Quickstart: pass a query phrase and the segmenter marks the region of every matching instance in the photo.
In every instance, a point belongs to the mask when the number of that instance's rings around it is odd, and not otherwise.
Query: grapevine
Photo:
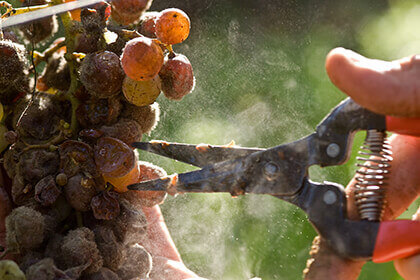
[[[0,30],[0,142],[2,167],[14,207],[6,219],[6,241],[0,262],[0,275],[16,275],[16,279],[50,279],[51,275],[60,279],[120,279],[147,278],[153,268],[153,257],[140,243],[146,240],[147,221],[141,209],[163,203],[166,193],[128,192],[127,185],[167,175],[163,169],[140,160],[131,145],[154,130],[159,119],[160,110],[157,102],[161,92],[163,98],[179,100],[192,91],[195,83],[191,65],[186,56],[174,52],[172,45],[183,42],[189,35],[190,21],[187,15],[179,9],[168,9],[161,11],[148,11],[153,0],[137,0],[119,1],[115,0],[110,3],[104,1],[89,7],[49,17],[12,28]],[[3,18],[68,2],[73,0],[24,0],[19,8],[2,1]],[[56,38],[58,22],[64,29],[65,38]],[[15,262],[4,259],[12,257]]]

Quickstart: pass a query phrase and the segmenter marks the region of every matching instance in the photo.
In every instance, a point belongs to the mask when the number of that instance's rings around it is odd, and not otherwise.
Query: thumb
[[[394,265],[399,274],[407,280],[416,279],[417,279],[420,274],[420,254],[406,258],[394,261]],[[413,220],[417,220],[420,221],[420,208],[419,208],[413,218]]]
[[[336,48],[329,53],[326,60],[326,70],[332,82],[341,90],[351,97],[362,106],[372,111],[380,114],[397,116],[402,117],[420,117],[420,55],[413,56],[390,62],[370,59],[364,57],[352,51],[341,48]]]

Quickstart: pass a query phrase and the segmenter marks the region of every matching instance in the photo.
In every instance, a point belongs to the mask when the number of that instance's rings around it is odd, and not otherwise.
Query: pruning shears
[[[381,203],[377,193],[381,194],[380,183],[389,164],[389,154],[376,158],[369,157],[360,169],[361,177],[360,186],[364,190],[360,199],[365,216],[365,220],[349,220],[346,215],[346,197],[343,186],[335,183],[314,183],[308,177],[308,168],[313,165],[327,166],[340,165],[348,161],[354,133],[360,130],[372,131],[379,133],[387,131],[420,136],[420,119],[402,119],[376,114],[358,105],[352,99],[348,98],[331,111],[317,127],[314,133],[294,142],[267,149],[237,147],[233,146],[192,145],[157,141],[133,143],[133,147],[193,165],[202,168],[196,171],[173,175],[168,177],[142,182],[127,187],[132,190],[165,191],[170,194],[183,193],[205,193],[226,192],[236,196],[250,193],[271,195],[300,207],[307,215],[309,220],[320,235],[336,253],[346,258],[357,260],[372,260],[377,263],[389,261],[420,253],[420,222],[408,220],[380,221]],[[375,134],[369,143],[370,155],[380,155],[381,147],[375,144]]]

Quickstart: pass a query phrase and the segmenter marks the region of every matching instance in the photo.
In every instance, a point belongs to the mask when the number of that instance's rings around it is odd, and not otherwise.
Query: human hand
[[[420,117],[420,56],[414,56],[390,62],[368,59],[354,52],[341,48],[336,48],[329,53],[326,60],[326,70],[332,82],[341,90],[362,106],[377,113],[402,117]],[[393,154],[393,160],[389,178],[386,188],[386,205],[383,220],[396,219],[420,194],[420,174],[413,169],[420,167],[420,138],[400,135],[394,135],[390,138]],[[342,280],[357,279],[364,262],[346,260],[336,255],[326,246],[322,240],[316,239],[321,244],[314,244],[311,254],[313,258],[308,261],[308,267],[305,273],[305,279],[327,279],[334,275],[335,279]],[[396,270],[407,280],[420,276],[420,255],[395,261]],[[350,219],[358,219],[358,214],[354,201],[355,179],[353,179],[346,188],[348,199],[348,215]]]
[[[150,277],[153,280],[162,280],[201,279],[205,280],[199,277],[187,268],[182,261],[179,253],[170,235],[160,209],[158,205],[151,208],[143,207],[143,211],[146,217],[148,224],[148,231],[147,229],[148,238],[146,242],[142,244],[153,257],[153,268]]]

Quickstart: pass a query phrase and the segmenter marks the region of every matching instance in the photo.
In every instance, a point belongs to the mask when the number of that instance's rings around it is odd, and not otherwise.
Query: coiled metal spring
[[[380,221],[384,207],[384,200],[385,192],[384,188],[391,165],[392,157],[391,147],[389,142],[386,137],[386,133],[375,130],[368,130],[365,141],[359,152],[362,157],[355,158],[360,162],[356,164],[360,168],[355,172],[360,176],[356,176],[357,183],[356,184],[355,197],[356,203],[361,219],[372,221]]]

